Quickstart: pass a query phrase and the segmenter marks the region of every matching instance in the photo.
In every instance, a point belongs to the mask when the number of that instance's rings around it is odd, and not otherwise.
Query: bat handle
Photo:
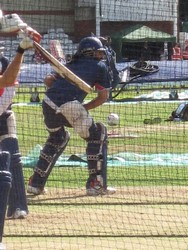
[[[40,43],[42,36],[35,30],[28,26],[27,27],[23,29],[24,28],[20,29],[19,33],[20,37],[24,37],[27,36],[35,42]]]

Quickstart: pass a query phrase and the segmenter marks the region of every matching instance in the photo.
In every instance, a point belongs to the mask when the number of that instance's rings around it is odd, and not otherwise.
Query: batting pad
[[[8,197],[11,186],[11,173],[7,170],[9,170],[10,156],[8,152],[1,152],[0,155],[0,242],[2,242],[2,237],[3,233],[5,216],[6,212]]]

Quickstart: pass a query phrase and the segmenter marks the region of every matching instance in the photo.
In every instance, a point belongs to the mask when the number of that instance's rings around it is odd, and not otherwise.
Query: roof
[[[119,40],[121,40],[121,42],[175,42],[176,40],[177,39],[173,36],[167,33],[157,30],[152,29],[147,26],[139,24],[129,27],[124,29],[112,35],[112,39]]]

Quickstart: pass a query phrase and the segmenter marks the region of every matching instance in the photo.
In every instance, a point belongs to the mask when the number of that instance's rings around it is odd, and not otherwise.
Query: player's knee
[[[57,128],[52,129],[48,128],[47,129],[49,133],[49,138],[48,136],[47,144],[52,146],[57,147],[59,145],[61,145],[68,142],[66,141],[69,140],[70,135],[69,134],[64,128],[60,127]]]
[[[89,138],[88,136],[87,141],[98,140],[106,141],[107,139],[107,131],[106,126],[102,123],[93,123],[89,130]]]

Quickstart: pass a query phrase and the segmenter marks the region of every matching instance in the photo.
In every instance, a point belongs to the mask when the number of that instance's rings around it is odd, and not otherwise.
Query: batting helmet
[[[92,36],[90,37],[86,37],[81,40],[78,47],[78,54],[87,55],[92,56],[94,51],[105,51],[105,48],[104,48],[102,43],[101,42],[97,37],[92,37]]]

